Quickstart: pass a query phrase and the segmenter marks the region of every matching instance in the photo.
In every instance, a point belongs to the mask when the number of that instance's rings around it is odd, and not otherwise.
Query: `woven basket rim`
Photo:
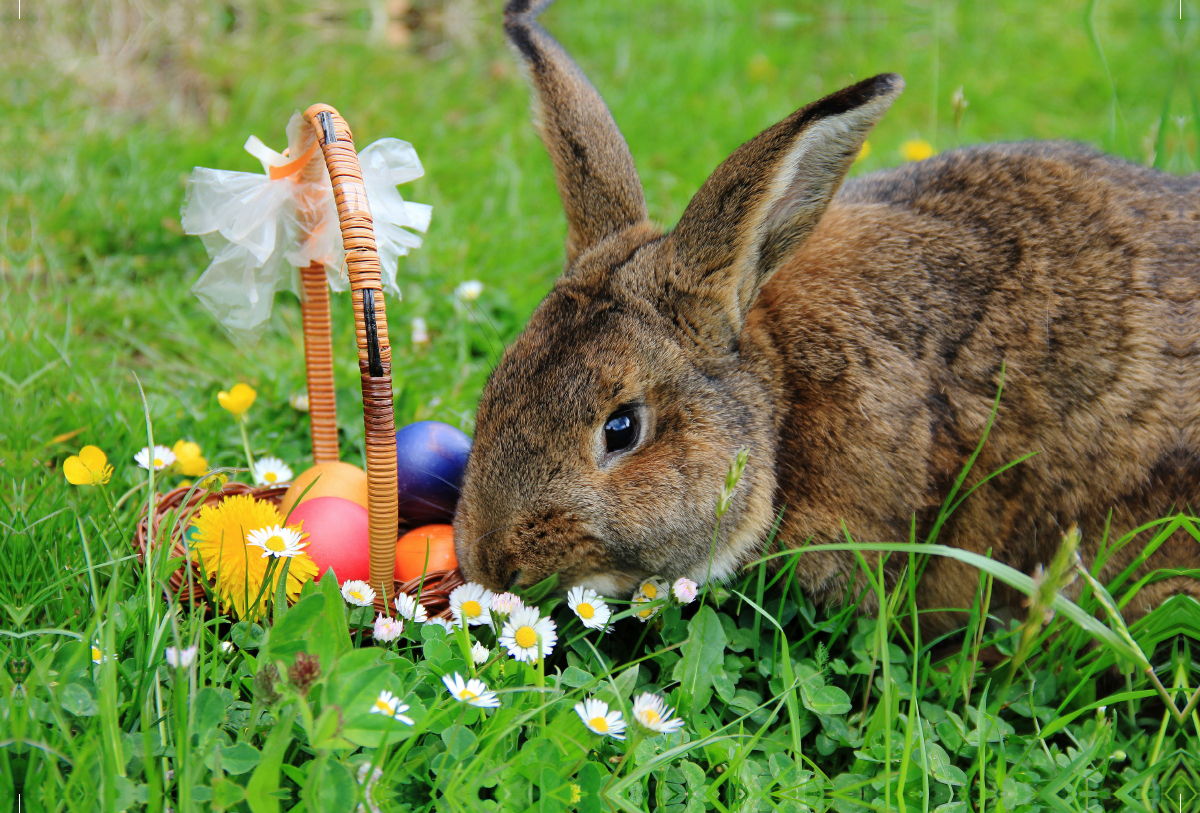
[[[289,485],[253,486],[238,482],[228,482],[219,490],[212,491],[192,486],[179,486],[161,495],[155,504],[153,519],[154,528],[159,530],[169,514],[180,509],[198,511],[203,505],[216,504],[230,496],[247,495],[269,502],[277,507],[288,489]],[[416,597],[419,590],[419,601],[431,617],[444,616],[449,613],[449,592],[464,583],[460,570],[456,569],[428,571],[425,576],[405,581],[393,580],[393,587],[396,593],[405,593]],[[182,535],[187,525],[180,527],[180,515],[171,531],[171,556],[186,560],[169,577],[169,585],[179,601],[190,603],[203,603],[205,599],[203,579],[198,563],[190,558]],[[147,529],[146,512],[143,508],[136,525],[133,545],[139,561],[144,564],[147,545]]]

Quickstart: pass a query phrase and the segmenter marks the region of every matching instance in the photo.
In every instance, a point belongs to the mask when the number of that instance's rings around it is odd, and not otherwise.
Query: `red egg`
[[[438,524],[423,526],[405,534],[397,541],[395,577],[399,581],[407,581],[419,577],[424,573],[440,570],[454,569],[457,565],[454,546],[453,529],[451,525]]]
[[[318,579],[332,566],[340,584],[350,580],[370,581],[369,533],[367,509],[350,500],[338,497],[318,497],[301,503],[292,510],[289,526],[303,520],[302,531],[309,535],[302,541],[309,543],[304,550],[318,566]]]

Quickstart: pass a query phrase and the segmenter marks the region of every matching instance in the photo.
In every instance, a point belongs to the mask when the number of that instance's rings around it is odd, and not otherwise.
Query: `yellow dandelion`
[[[922,139],[907,140],[902,144],[900,150],[902,158],[907,161],[921,161],[929,158],[936,154],[932,145],[928,142]]]
[[[78,456],[69,456],[63,465],[63,471],[69,483],[76,485],[90,485],[105,484],[109,482],[113,472],[113,467],[107,464],[107,458],[105,453],[97,447],[89,445],[82,448]]]
[[[196,531],[192,544],[208,576],[215,581],[217,594],[226,608],[232,606],[237,618],[245,618],[250,612],[258,616],[264,612],[267,599],[275,594],[281,567],[277,566],[270,585],[256,606],[248,607],[259,595],[272,557],[263,558],[261,548],[249,546],[247,537],[251,532],[280,525],[284,522],[273,504],[245,495],[234,495],[221,500],[218,504],[201,508],[194,520]],[[289,598],[296,598],[304,582],[316,578],[317,566],[305,552],[290,557],[286,590]],[[300,531],[300,522],[288,527]]]
[[[205,474],[208,470],[207,460],[203,456],[199,445],[193,442],[183,440],[179,440],[172,446],[172,451],[175,455],[178,468],[180,473],[188,477],[195,477]]]
[[[245,383],[238,383],[228,392],[222,391],[218,392],[218,401],[221,407],[238,417],[242,416],[253,404],[257,395],[256,391]]]

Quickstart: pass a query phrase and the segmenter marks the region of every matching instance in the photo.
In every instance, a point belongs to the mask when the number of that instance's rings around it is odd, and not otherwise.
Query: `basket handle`
[[[364,411],[366,460],[367,464],[371,586],[377,590],[376,607],[381,610],[391,601],[394,591],[395,548],[397,537],[397,465],[391,377],[391,354],[380,265],[365,188],[350,129],[342,117],[329,105],[315,104],[305,112],[305,118],[314,127],[330,177],[336,203],[352,293]]]
[[[303,292],[301,307],[304,343],[309,418],[314,464],[336,462],[340,457],[336,417],[336,401],[332,355],[330,300],[325,266],[319,261],[301,269]]]

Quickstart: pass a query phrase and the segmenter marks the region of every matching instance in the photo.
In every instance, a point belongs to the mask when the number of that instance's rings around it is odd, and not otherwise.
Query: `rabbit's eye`
[[[638,427],[635,409],[631,407],[621,407],[609,417],[604,426],[606,449],[609,454],[630,447],[637,439]]]

